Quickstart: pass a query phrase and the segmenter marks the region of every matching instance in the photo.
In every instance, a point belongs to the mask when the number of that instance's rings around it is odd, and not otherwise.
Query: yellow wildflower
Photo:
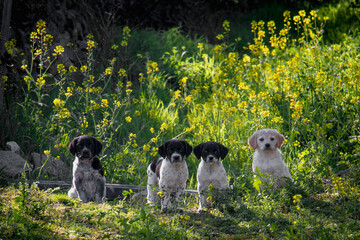
[[[87,71],[87,66],[83,65],[85,66],[81,66],[80,70],[84,73]]]
[[[56,48],[54,50],[53,56],[55,56],[55,57],[62,54],[64,52],[64,48],[63,47],[59,45],[60,46],[56,46]]]
[[[161,131],[167,130],[168,129],[168,125],[165,123],[163,123],[160,128]]]
[[[105,75],[111,75],[112,73],[112,68],[106,68],[105,71]]]
[[[132,120],[133,119],[129,116],[128,115],[125,119],[127,123],[128,121],[130,123]]]
[[[298,12],[301,17],[305,17],[306,15],[306,14],[305,10],[301,10]]]
[[[151,148],[150,145],[147,144],[143,146],[143,151],[150,151]]]
[[[106,99],[102,99],[101,102],[101,107],[104,108],[108,107],[109,105],[108,104],[108,100]]]

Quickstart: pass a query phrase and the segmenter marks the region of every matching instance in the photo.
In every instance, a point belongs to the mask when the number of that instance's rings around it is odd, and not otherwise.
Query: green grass
[[[51,190],[41,191],[34,185],[30,187],[22,184],[0,189],[1,194],[0,201],[1,210],[0,219],[0,238],[5,239],[135,239],[143,238],[150,239],[202,239],[206,238],[221,239],[257,239],[261,238],[272,239],[358,239],[360,231],[359,227],[360,205],[359,199],[360,189],[354,185],[354,178],[347,179],[334,177],[332,184],[325,184],[315,181],[311,183],[317,186],[288,186],[280,191],[264,190],[260,195],[252,188],[235,183],[230,196],[230,201],[225,204],[221,204],[219,209],[210,208],[203,214],[196,213],[197,207],[197,196],[189,196],[181,203],[184,213],[161,213],[160,208],[147,206],[146,204],[126,201],[117,201],[100,204],[89,203],[84,205],[77,200],[73,200],[63,193]],[[238,179],[240,183],[250,176],[244,176]],[[322,191],[314,191],[315,187]]]

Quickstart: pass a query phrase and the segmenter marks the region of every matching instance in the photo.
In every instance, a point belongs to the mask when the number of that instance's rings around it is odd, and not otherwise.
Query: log
[[[132,192],[136,193],[140,193],[141,196],[146,197],[146,187],[144,186],[131,185],[121,184],[113,184],[107,183],[105,184],[106,188],[106,197],[108,201],[112,201],[118,199],[123,199],[124,197],[123,192],[132,190]],[[55,181],[39,180],[41,181],[36,181],[37,185],[38,185],[39,189],[43,190],[51,188],[60,188],[60,190],[67,191],[71,188],[72,183],[71,182],[63,181]],[[193,190],[185,190],[185,192],[187,196],[195,194],[197,194],[197,191]]]

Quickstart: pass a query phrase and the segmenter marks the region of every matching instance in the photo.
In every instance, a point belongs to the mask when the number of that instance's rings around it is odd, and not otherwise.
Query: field
[[[203,214],[196,214],[197,196],[186,197],[182,203],[183,213],[161,213],[160,209],[129,200],[133,194],[129,191],[127,199],[101,204],[83,204],[68,197],[62,191],[40,191],[34,184],[29,188],[24,175],[21,182],[0,188],[0,239],[187,239],[272,239],[360,239],[360,174],[356,167],[360,164],[360,115],[360,70],[359,51],[360,39],[357,34],[342,35],[336,42],[324,41],[323,30],[327,24],[333,24],[331,17],[335,10],[331,8],[318,11],[284,12],[280,24],[273,21],[253,21],[249,27],[253,39],[245,45],[232,29],[231,21],[224,21],[216,43],[211,45],[204,37],[188,37],[175,28],[161,33],[150,30],[139,30],[123,27],[111,48],[106,50],[106,68],[99,64],[98,45],[92,35],[88,35],[86,55],[82,59],[82,65],[66,67],[57,60],[65,50],[65,46],[52,46],[52,36],[48,34],[45,21],[39,21],[30,36],[30,60],[17,56],[22,73],[21,87],[24,97],[12,110],[15,122],[22,127],[19,136],[31,136],[31,147],[69,163],[73,160],[66,148],[72,138],[80,134],[94,135],[105,144],[101,157],[108,183],[135,184],[145,186],[147,164],[157,157],[157,148],[168,139],[176,137],[187,140],[192,146],[211,140],[223,143],[230,151],[224,162],[232,188],[227,202],[210,208]],[[275,190],[251,174],[252,149],[247,144],[247,138],[260,128],[275,128],[287,138],[281,150],[296,184]],[[196,172],[199,161],[192,155],[187,159],[190,175],[187,189],[196,189]],[[6,47],[15,54],[15,46],[10,42]],[[29,179],[34,181],[38,175],[34,173]],[[340,176],[336,173],[346,169],[346,173]]]

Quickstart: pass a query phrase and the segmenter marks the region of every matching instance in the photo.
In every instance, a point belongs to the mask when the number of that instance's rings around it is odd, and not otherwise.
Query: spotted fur
[[[210,141],[208,142],[202,143],[194,147],[194,153],[197,158],[202,160],[201,161],[198,168],[197,174],[199,201],[199,213],[204,208],[209,206],[206,193],[208,190],[211,183],[214,189],[220,191],[229,188],[229,185],[227,176],[226,171],[220,159],[224,159],[228,153],[228,149],[220,143]]]
[[[163,197],[161,199],[161,209],[164,211],[174,208],[185,191],[186,183],[188,176],[188,168],[185,159],[187,157],[192,153],[192,147],[185,140],[173,139],[168,141],[159,147],[158,152],[162,158],[153,161],[149,166],[147,171],[148,175],[148,183],[147,187],[148,193],[147,200],[149,204],[155,204],[158,198],[157,195],[158,189],[163,193]],[[171,202],[171,195],[174,199],[173,204]]]
[[[102,145],[100,141],[93,137],[85,135],[75,138],[69,145],[69,152],[76,156],[73,165],[73,177],[72,188],[69,190],[68,195],[73,198],[78,198],[84,203],[91,201],[99,203],[103,202],[106,195],[106,191],[105,184],[106,180],[105,178],[103,169],[100,160],[95,156],[100,153],[102,149]]]

